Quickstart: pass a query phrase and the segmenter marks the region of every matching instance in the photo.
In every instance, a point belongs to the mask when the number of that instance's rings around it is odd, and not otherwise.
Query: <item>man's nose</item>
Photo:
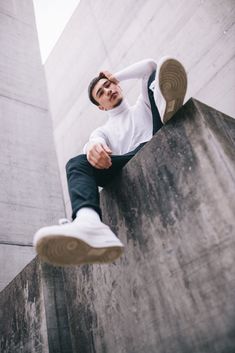
[[[112,90],[110,89],[107,90],[107,94],[109,97],[112,93]]]

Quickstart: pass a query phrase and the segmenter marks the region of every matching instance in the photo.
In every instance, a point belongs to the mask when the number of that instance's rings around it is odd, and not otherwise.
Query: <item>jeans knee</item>
[[[68,174],[72,168],[77,167],[83,164],[85,163],[83,162],[87,163],[87,159],[85,154],[80,154],[82,155],[79,155],[70,159],[66,164],[65,167],[67,175]]]

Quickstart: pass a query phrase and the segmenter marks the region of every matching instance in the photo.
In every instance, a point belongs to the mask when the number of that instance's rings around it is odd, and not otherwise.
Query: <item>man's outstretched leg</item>
[[[157,64],[157,68],[156,73],[155,80],[151,83],[150,88],[153,92],[154,99],[160,115],[162,123],[164,124],[171,119],[178,109],[182,106],[185,96],[187,88],[187,75],[185,70],[182,64],[177,60],[173,58],[169,57],[162,57],[160,61]]]
[[[118,258],[123,252],[123,245],[110,228],[101,221],[101,212],[99,204],[99,197],[98,186],[104,186],[112,180],[122,168],[135,154],[141,147],[142,147],[143,143],[134,151],[122,156],[112,156],[112,166],[108,169],[97,169],[91,166],[87,159],[86,155],[80,155],[70,160],[66,166],[68,185],[72,208],[72,216],[73,222],[60,225],[51,226],[42,228],[35,234],[34,243],[37,252],[43,260],[52,264],[61,266],[68,265],[76,265],[90,263],[105,263],[112,262]]]

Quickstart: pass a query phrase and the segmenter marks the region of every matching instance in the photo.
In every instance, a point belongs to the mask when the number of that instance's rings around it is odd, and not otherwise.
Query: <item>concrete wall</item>
[[[69,324],[65,298],[64,283],[62,269],[58,267],[54,267],[43,263],[36,257],[1,291],[0,296],[0,353],[73,353],[72,349]]]
[[[235,271],[234,213],[235,207],[235,121],[197,101],[191,99],[167,125],[162,128],[153,138],[123,169],[119,176],[101,192],[101,201],[105,219],[125,245],[124,253],[120,259],[109,265],[86,265],[61,269],[33,261],[0,295],[0,306],[5,309],[0,312],[0,349],[2,353],[34,352],[43,353],[77,353],[190,353],[233,353],[235,349],[235,313],[234,309]]]
[[[45,304],[43,292],[42,272],[40,263],[34,259],[30,264],[25,267],[23,271],[19,274],[14,279],[0,294],[0,349],[1,353],[49,353],[48,344]]]
[[[233,0],[191,0],[146,0],[108,1],[98,0],[81,0],[81,1],[54,48],[45,65],[56,146],[67,212],[70,217],[70,205],[64,167],[68,159],[80,153],[83,145],[94,128],[104,122],[106,118],[106,114],[97,110],[87,99],[87,87],[90,80],[102,69],[107,69],[114,72],[134,62],[147,57],[152,57],[157,60],[165,54],[173,55],[183,62],[188,72],[189,84],[186,100],[193,96],[229,115],[235,117],[235,83],[234,79],[235,65],[235,27],[234,23],[235,9]],[[124,90],[132,104],[139,91],[139,83],[134,81],[123,84]]]
[[[0,266],[1,270],[0,277],[0,291],[35,255],[32,245],[33,234],[39,227],[57,222],[59,216],[64,216],[64,210],[57,162],[53,139],[51,118],[48,112],[48,102],[44,71],[41,63],[32,0],[0,0],[0,7],[0,139],[1,143],[0,166],[1,170],[0,175]]]
[[[235,207],[235,121],[204,105],[190,100],[186,105],[167,126],[163,127],[143,149],[125,166],[120,175],[101,192],[101,202],[105,217],[104,218],[125,245],[124,255],[112,265],[83,266],[79,269],[73,268],[64,271],[64,277],[73,346],[75,352],[91,353],[127,352],[136,353],[231,353],[235,351],[235,313],[234,309],[235,271],[234,213]]]

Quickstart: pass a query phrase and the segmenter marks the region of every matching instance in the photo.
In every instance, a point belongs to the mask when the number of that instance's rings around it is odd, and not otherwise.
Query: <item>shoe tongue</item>
[[[75,222],[90,222],[94,223],[100,222],[100,218],[97,212],[91,208],[85,207],[80,209],[79,209],[76,215]]]

